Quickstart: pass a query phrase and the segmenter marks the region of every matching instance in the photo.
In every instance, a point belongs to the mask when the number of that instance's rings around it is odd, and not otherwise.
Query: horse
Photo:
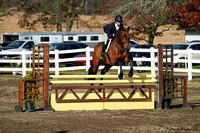
[[[120,71],[118,75],[118,78],[121,79],[123,78],[123,74],[122,65],[123,62],[128,63],[130,62],[130,70],[128,74],[129,77],[131,78],[133,75],[133,59],[130,53],[129,54],[130,48],[129,43],[130,39],[130,35],[129,33],[130,27],[126,28],[128,29],[125,29],[118,31],[116,36],[112,39],[110,46],[108,50],[105,54],[106,57],[105,60],[101,60],[100,58],[102,49],[103,42],[98,43],[94,48],[94,50],[92,58],[92,64],[88,70],[86,74],[91,75],[89,74],[93,74],[96,75],[99,67],[101,65],[105,65],[105,66],[101,71],[101,75],[103,75],[107,72],[108,72],[111,67],[115,65],[119,65],[120,67]]]

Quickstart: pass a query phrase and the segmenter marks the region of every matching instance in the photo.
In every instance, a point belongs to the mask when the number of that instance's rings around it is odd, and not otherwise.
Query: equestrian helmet
[[[122,16],[121,15],[117,15],[115,18],[115,21],[119,22],[123,22]]]

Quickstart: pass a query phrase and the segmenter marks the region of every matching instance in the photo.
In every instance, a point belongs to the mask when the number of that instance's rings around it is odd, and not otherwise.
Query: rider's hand
[[[118,32],[117,32],[113,34],[113,37],[116,37],[118,34]]]

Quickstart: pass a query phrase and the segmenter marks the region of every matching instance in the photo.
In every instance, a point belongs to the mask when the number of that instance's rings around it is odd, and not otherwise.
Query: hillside
[[[26,29],[18,27],[18,18],[20,17],[20,13],[17,14],[10,16],[8,16],[1,18],[5,21],[0,21],[0,34],[2,33],[21,32],[40,32],[47,31],[45,32],[52,31],[56,31],[55,26],[47,27],[49,28],[44,29],[41,25],[36,27],[36,30],[32,30],[30,31]],[[104,29],[101,27],[107,23],[113,22],[111,21],[113,20],[109,18],[111,17],[101,16],[95,16],[95,18],[94,20],[94,16],[91,16],[81,15],[78,22],[78,30],[81,31],[91,31],[89,30],[97,31],[101,31]],[[157,45],[158,43],[165,44],[173,44],[183,42],[185,41],[185,31],[183,30],[176,30],[177,26],[172,26],[169,31],[164,32],[164,35],[161,37],[156,37],[154,41],[154,44]],[[75,21],[72,28],[72,31],[77,31],[77,21]],[[165,29],[168,27],[163,26],[158,29],[159,30]],[[138,41],[140,43],[147,43],[144,41],[135,40]],[[90,24],[90,25],[87,25],[86,22]],[[91,29],[91,25],[94,25]],[[64,27],[63,30],[64,31],[65,31]],[[1,42],[1,37],[0,40]],[[88,28],[89,26],[90,28]]]

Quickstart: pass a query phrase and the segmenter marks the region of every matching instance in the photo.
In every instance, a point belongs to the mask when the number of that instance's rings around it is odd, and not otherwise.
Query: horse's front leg
[[[118,75],[118,78],[121,79],[123,78],[123,75],[122,64],[121,60],[118,60],[119,68],[120,66],[120,71]]]
[[[131,54],[129,53],[130,66],[130,72],[129,70],[128,76],[131,78],[133,75],[133,59]]]

